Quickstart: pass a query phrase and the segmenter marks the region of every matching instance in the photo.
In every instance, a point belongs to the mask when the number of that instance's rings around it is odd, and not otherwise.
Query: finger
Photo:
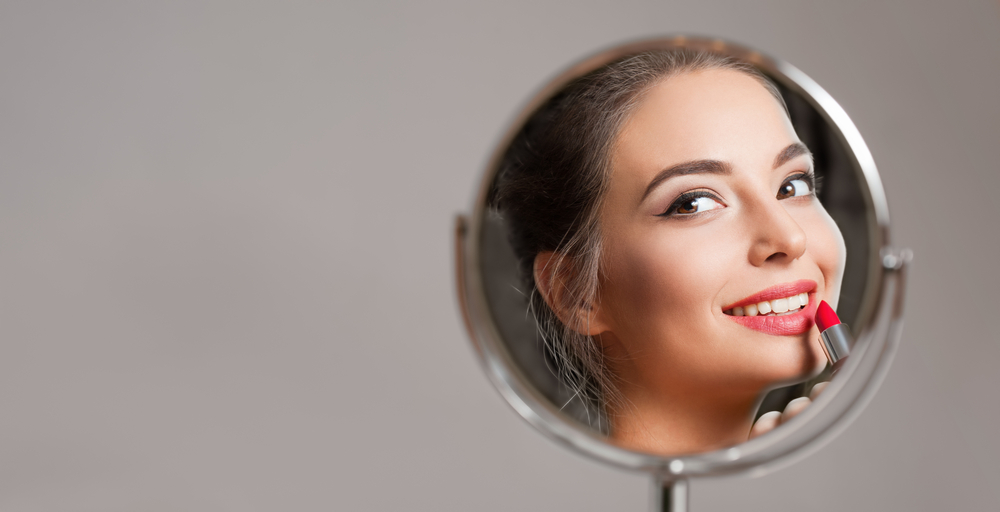
[[[777,411],[771,411],[764,414],[756,421],[751,430],[748,439],[752,439],[756,437],[772,430],[777,426],[781,416],[781,413]]]
[[[781,416],[779,424],[787,422],[807,408],[812,402],[808,397],[800,397],[789,402]]]
[[[821,382],[814,385],[809,395],[810,400],[815,400],[819,395],[829,383],[828,381],[826,382]]]

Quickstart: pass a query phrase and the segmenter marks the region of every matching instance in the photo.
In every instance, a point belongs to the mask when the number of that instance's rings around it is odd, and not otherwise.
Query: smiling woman
[[[622,58],[577,79],[537,110],[514,140],[501,163],[491,204],[506,224],[549,359],[561,381],[598,420],[613,442],[629,449],[665,454],[698,452],[745,442],[763,393],[777,385],[801,381],[820,372],[825,363],[812,317],[820,299],[837,305],[847,252],[839,230],[817,198],[811,152],[797,136],[777,89],[748,64],[710,53],[676,49],[644,52]]]
[[[653,475],[654,510],[686,510],[688,478],[750,471],[757,476],[793,461],[840,431],[867,403],[888,369],[901,333],[908,251],[889,245],[888,208],[873,157],[845,111],[821,87],[792,65],[722,40],[678,35],[623,44],[580,60],[539,90],[509,125],[485,168],[469,216],[458,215],[455,229],[456,285],[463,318],[487,377],[517,413],[553,440],[595,459]],[[821,336],[814,322],[827,326]]]

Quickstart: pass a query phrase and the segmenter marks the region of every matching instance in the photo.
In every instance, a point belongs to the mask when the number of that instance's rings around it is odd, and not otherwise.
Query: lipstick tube
[[[830,306],[822,300],[817,309],[815,321],[820,330],[820,343],[825,354],[832,367],[832,374],[836,373],[844,363],[850,352],[850,348],[853,343],[853,337],[847,325],[840,322],[839,318]]]
[[[838,371],[845,361],[849,354],[850,350],[849,344],[852,337],[847,325],[842,323],[829,328],[821,333],[820,337],[822,347],[832,367],[834,372]]]

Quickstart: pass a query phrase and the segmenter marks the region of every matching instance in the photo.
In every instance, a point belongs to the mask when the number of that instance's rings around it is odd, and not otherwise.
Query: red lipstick
[[[807,304],[796,312],[780,315],[737,316],[727,315],[728,318],[747,328],[775,336],[791,336],[804,334],[811,329],[816,309],[815,298],[816,281],[806,279],[774,286],[754,294],[722,308],[724,312],[736,308],[808,292],[809,300]]]
[[[821,301],[815,315],[815,322],[820,331],[820,343],[832,367],[832,374],[836,373],[844,363],[850,352],[850,347],[853,343],[853,338],[847,325],[842,323],[836,313],[825,301]]]
[[[734,308],[785,297],[802,293],[814,291],[817,285],[813,280],[804,279],[798,281],[777,285],[756,293],[741,300],[723,307],[722,310],[728,310]]]

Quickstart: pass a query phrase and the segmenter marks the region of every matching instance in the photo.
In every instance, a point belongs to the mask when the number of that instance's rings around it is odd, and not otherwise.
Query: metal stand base
[[[658,477],[654,476],[653,483],[652,512],[688,512],[688,481],[682,480],[665,481]]]

